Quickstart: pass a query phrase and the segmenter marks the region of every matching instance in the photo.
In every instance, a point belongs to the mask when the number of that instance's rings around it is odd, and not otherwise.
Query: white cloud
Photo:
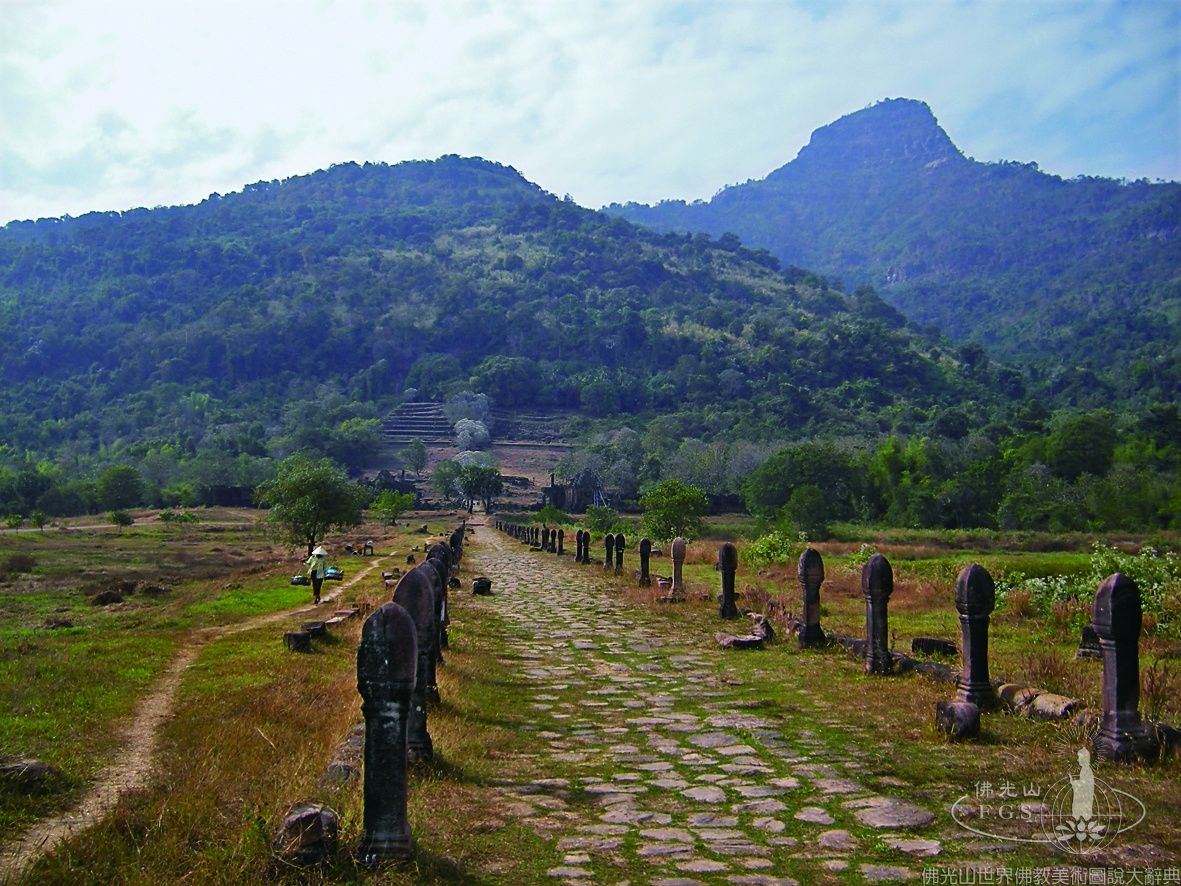
[[[1032,159],[1055,173],[1181,177],[1181,8],[1169,0],[1129,2],[907,2],[792,3],[785,0],[597,0],[513,0],[410,2],[133,2],[0,0],[6,21],[0,52],[0,219],[191,201],[253,181],[297,174],[346,160],[398,160],[472,153],[513,165],[545,188],[592,206],[615,200],[707,197],[723,184],[761,176],[791,159],[816,127],[889,95],[926,99],[961,149],[979,159]]]

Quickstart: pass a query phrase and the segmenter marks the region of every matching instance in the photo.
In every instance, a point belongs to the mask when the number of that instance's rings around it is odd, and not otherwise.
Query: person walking
[[[313,591],[313,603],[318,605],[321,601],[321,590],[326,574],[327,567],[326,560],[327,550],[322,546],[318,546],[313,550],[311,555],[305,563],[306,573],[311,580]]]

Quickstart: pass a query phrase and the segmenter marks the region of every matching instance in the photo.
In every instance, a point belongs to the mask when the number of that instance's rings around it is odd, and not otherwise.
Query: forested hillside
[[[780,265],[773,257],[699,235],[656,234],[545,194],[511,169],[483,161],[450,158],[392,166],[347,164],[301,178],[260,184],[192,206],[10,224],[0,232],[0,370],[7,390],[1,409],[8,445],[43,453],[82,452],[159,437],[190,448],[217,439],[233,453],[258,452],[335,412],[332,403],[357,403],[362,417],[372,417],[412,388],[430,398],[467,388],[489,394],[497,405],[561,405],[593,415],[685,411],[705,435],[724,430],[753,438],[805,435],[819,430],[871,433],[927,421],[937,406],[1020,393],[1020,377],[969,367],[910,332],[897,314],[869,292],[847,296],[816,275]]]
[[[561,476],[606,490],[616,502],[631,502],[643,486],[672,476],[693,483],[720,501],[815,528],[817,520],[858,518],[913,525],[1055,528],[1170,525],[1176,516],[1179,413],[1172,406],[1079,412],[1036,401],[1048,384],[990,359],[978,345],[948,348],[914,330],[867,286],[845,293],[831,281],[742,246],[736,237],[654,232],[547,195],[511,169],[481,160],[449,157],[394,166],[349,164],[181,207],[11,224],[0,231],[0,423],[0,513],[30,518],[147,504],[215,503],[222,487],[254,487],[274,474],[277,459],[300,450],[354,467],[375,464],[378,416],[408,398],[443,400],[471,390],[501,408],[560,408],[572,412],[568,438],[584,445],[555,467]],[[1088,401],[1108,405],[1102,387],[1072,373]]]
[[[1069,403],[1097,395],[1149,403],[1181,396],[1181,183],[1119,182],[1100,178],[1063,179],[1040,172],[1035,163],[979,163],[962,155],[923,103],[896,98],[847,116],[816,131],[796,159],[760,180],[722,189],[710,202],[612,205],[607,211],[660,230],[701,231],[718,237],[730,231],[751,247],[765,248],[781,260],[839,278],[850,288],[870,284],[907,316],[954,338],[975,340],[996,354],[1041,362],[1049,394]]]

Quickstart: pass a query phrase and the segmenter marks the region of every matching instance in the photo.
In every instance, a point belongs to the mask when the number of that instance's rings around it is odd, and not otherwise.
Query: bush
[[[801,532],[794,535],[778,530],[762,536],[742,549],[741,556],[748,567],[755,570],[761,570],[774,563],[788,563],[798,559],[808,544],[807,534]]]
[[[113,510],[109,512],[108,516],[111,523],[121,529],[134,523],[134,519],[126,510]]]
[[[1030,578],[1019,572],[1003,575],[997,579],[998,595],[1008,606],[1035,609],[1059,622],[1080,623],[1088,618],[1089,606],[1100,584],[1117,571],[1131,578],[1140,590],[1146,626],[1165,636],[1181,636],[1181,557],[1171,552],[1162,554],[1152,547],[1144,547],[1134,555],[1096,542],[1086,571],[1070,575],[1055,575]]]
[[[551,504],[547,503],[534,517],[533,522],[540,522],[546,524],[569,524],[572,522],[569,516],[565,513]]]
[[[619,522],[619,515],[614,509],[604,506],[591,506],[587,508],[583,522],[590,530],[600,533],[613,532]]]
[[[31,572],[36,565],[36,561],[34,557],[25,553],[12,553],[5,559],[3,568],[1,571],[9,573],[26,573]]]

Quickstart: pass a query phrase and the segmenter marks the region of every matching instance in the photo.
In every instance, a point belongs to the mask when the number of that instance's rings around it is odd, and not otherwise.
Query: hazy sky
[[[978,159],[1034,161],[1054,173],[1181,179],[1181,0],[1042,0],[830,2],[823,0],[500,0],[209,2],[90,0],[0,0],[0,221],[193,201],[255,181],[304,173],[339,162],[477,155],[510,165],[549,191],[595,207],[611,201],[707,198],[725,184],[761,177],[793,158],[815,128],[888,96],[925,99],[959,148]]]

